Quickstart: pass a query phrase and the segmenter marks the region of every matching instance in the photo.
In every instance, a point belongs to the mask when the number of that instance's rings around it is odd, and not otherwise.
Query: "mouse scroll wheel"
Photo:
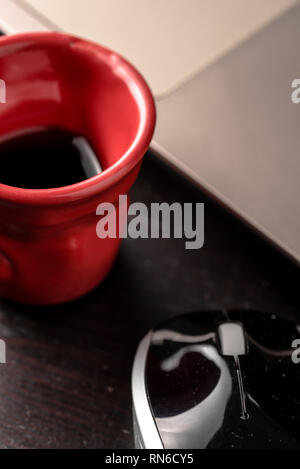
[[[220,344],[221,351],[222,355],[227,356],[234,356],[245,355],[247,352],[247,347],[245,335],[243,326],[239,323],[233,322],[227,322],[222,324],[218,328],[218,333]]]

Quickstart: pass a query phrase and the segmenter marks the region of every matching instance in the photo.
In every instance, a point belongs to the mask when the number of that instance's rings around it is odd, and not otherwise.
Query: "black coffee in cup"
[[[0,138],[0,183],[21,188],[36,189],[42,189],[60,187],[69,185],[80,182],[101,172],[101,167],[96,155],[88,141],[84,137],[76,135],[66,130],[59,128],[50,127],[48,128],[31,129],[6,137]]]

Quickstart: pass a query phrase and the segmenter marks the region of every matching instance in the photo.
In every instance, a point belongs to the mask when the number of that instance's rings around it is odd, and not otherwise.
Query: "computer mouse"
[[[283,448],[300,449],[300,363],[293,359],[295,352],[294,347],[300,337],[300,327],[295,323],[272,314],[250,311],[230,310],[189,313],[167,320],[149,332],[140,343],[134,361],[132,376],[132,387],[135,447],[151,449],[169,449],[268,448],[272,449]]]

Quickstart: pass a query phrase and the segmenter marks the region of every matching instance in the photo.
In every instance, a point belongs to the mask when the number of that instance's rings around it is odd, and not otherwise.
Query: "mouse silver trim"
[[[149,347],[151,341],[152,331],[143,338],[138,347],[134,361],[132,375],[132,388],[133,410],[135,425],[135,440],[137,441],[136,435],[138,434],[139,447],[146,449],[164,449],[163,445],[158,432],[148,401],[145,384],[145,369],[146,359]]]

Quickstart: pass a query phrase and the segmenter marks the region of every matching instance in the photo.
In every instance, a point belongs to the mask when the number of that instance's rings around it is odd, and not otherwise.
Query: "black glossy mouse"
[[[248,311],[211,311],[186,314],[166,321],[148,333],[140,344],[135,359],[132,378],[135,440],[137,447],[178,449],[213,448],[300,448],[300,363],[294,360],[296,339],[300,339],[300,329],[297,324],[270,314]]]

